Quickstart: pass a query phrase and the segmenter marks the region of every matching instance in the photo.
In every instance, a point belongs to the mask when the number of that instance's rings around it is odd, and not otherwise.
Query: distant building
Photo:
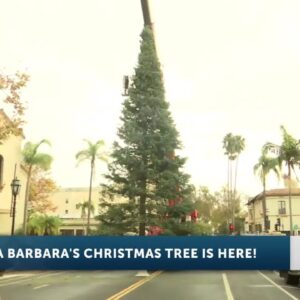
[[[16,176],[20,181],[21,185],[21,189],[19,195],[17,196],[16,209],[15,226],[15,230],[20,229],[23,223],[23,218],[25,197],[26,177],[26,173],[24,169],[21,164],[22,162],[22,158],[21,145],[24,138],[23,136],[16,136],[12,135],[0,144],[0,235],[10,235],[11,233],[12,217],[10,216],[11,208],[12,195],[11,188],[10,184],[14,177],[14,171],[16,165]],[[0,110],[0,121],[3,125],[3,122],[10,122],[9,118],[6,115],[3,110]]]
[[[273,189],[266,192],[266,214],[268,218],[270,227],[269,231],[272,232],[276,231],[288,234],[290,233],[290,222],[289,199],[288,200],[289,191],[286,187],[281,189]],[[262,207],[263,193],[260,193],[248,201],[247,205],[248,205],[247,229],[252,233],[262,232],[263,228],[263,209]],[[300,235],[300,188],[292,188],[291,192],[292,198],[292,217],[294,230],[295,234]]]
[[[53,203],[57,208],[53,214],[58,216],[62,221],[63,223],[59,230],[61,235],[83,235],[86,233],[87,221],[87,210],[82,210],[81,208],[77,208],[77,205],[88,201],[89,188],[62,188],[55,192],[53,194],[51,198]],[[98,214],[99,198],[99,188],[92,188],[92,202],[96,216]],[[95,220],[93,213],[91,214],[90,223],[92,229],[96,229],[99,221]]]

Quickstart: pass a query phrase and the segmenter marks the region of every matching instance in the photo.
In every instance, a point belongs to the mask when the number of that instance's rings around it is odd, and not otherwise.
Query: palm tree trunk
[[[231,209],[231,205],[230,190],[230,160],[228,156],[228,162],[227,179],[227,190],[228,212],[227,214],[228,218],[228,226],[230,222]]]
[[[91,163],[91,167],[90,180],[89,191],[88,206],[88,210],[87,227],[87,233],[85,234],[89,235],[90,231],[90,222],[91,206],[91,202],[92,186],[93,175],[94,165],[94,160],[92,160]]]
[[[233,173],[232,175],[233,171],[233,162],[234,161],[230,160],[230,178],[229,182],[230,180],[229,186],[230,184],[229,189],[230,200],[231,212],[231,224],[234,225],[234,212],[233,195]]]
[[[26,189],[25,194],[24,208],[23,223],[23,234],[26,235],[27,233],[27,227],[28,209],[28,203],[29,199],[30,185],[31,178],[32,166],[30,166],[28,170],[27,177]]]
[[[292,209],[291,192],[291,167],[289,163],[288,166],[288,182],[289,196],[288,194],[289,202],[289,210],[290,218],[289,216],[290,222],[290,235],[293,235],[293,228],[292,213]]]
[[[234,181],[233,198],[233,209],[232,207],[233,211],[233,225],[235,225],[235,211],[236,195],[236,191],[237,179],[238,163],[238,157],[236,158],[235,169]]]
[[[263,228],[262,230],[266,232],[267,231],[266,224],[267,226],[266,221],[266,179],[264,174],[263,177],[263,197],[262,201],[263,215]]]

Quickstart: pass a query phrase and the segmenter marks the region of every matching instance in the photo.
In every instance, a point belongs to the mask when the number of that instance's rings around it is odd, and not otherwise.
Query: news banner
[[[300,236],[226,236],[186,237],[169,237],[165,236],[141,237],[136,236],[120,237],[67,237],[63,236],[53,237],[0,237],[0,269],[19,270],[137,270],[255,270],[275,270],[300,270]]]

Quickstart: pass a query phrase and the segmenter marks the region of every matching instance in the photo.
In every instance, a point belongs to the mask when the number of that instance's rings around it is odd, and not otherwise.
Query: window
[[[68,214],[69,211],[67,210],[65,210],[65,214]]]
[[[84,230],[80,229],[77,229],[76,232],[76,236],[83,236],[84,234]]]
[[[278,214],[286,214],[286,201],[281,200],[279,201],[278,202]]]
[[[61,235],[68,236],[74,236],[74,230],[72,229],[61,229],[60,231]]]
[[[68,204],[69,202],[68,198],[67,200],[66,198],[65,203]]]

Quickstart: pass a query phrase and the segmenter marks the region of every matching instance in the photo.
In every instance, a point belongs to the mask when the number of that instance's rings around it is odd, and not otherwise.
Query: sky
[[[197,186],[205,185],[216,191],[227,183],[227,162],[221,142],[228,132],[245,137],[246,148],[240,156],[237,187],[240,192],[252,196],[262,191],[261,184],[253,172],[253,166],[258,160],[262,145],[269,141],[280,144],[281,140],[280,125],[284,125],[291,134],[300,139],[299,111],[300,105],[300,2],[296,0],[279,1],[275,0],[209,0],[149,0],[159,58],[162,65],[167,99],[183,145],[180,154],[188,158],[185,171],[191,175],[191,182]],[[11,74],[18,70],[27,72],[31,77],[30,82],[22,94],[27,103],[25,134],[27,140],[34,142],[47,138],[52,142],[51,148],[42,148],[53,156],[52,176],[60,187],[89,186],[89,162],[76,166],[75,154],[86,147],[82,139],[98,140],[104,138],[108,151],[115,139],[122,107],[122,75],[131,75],[137,63],[140,35],[143,25],[140,0],[63,0],[11,0],[2,2],[0,13],[0,72]],[[103,179],[102,175],[106,170],[105,163],[98,163],[94,185],[99,184]],[[271,177],[268,183],[269,188],[281,187],[282,183]]]

